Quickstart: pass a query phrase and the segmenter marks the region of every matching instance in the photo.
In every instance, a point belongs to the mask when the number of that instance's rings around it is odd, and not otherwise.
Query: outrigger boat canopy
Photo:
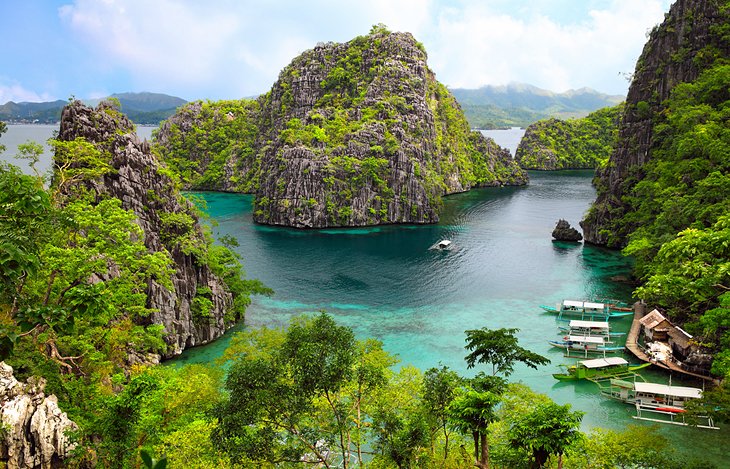
[[[702,390],[697,388],[677,386],[673,386],[655,383],[634,382],[634,388],[637,393],[642,393],[689,398],[702,398]]]
[[[609,366],[622,365],[627,365],[628,361],[621,357],[605,357],[607,358],[602,358],[587,360],[580,361],[581,364],[587,368],[592,369],[600,368]]]
[[[609,329],[609,324],[604,321],[597,321],[575,320],[570,320],[569,327],[572,329]]]
[[[603,345],[605,342],[602,337],[592,336],[585,336],[569,335],[567,339],[565,339],[569,342],[580,343]]]

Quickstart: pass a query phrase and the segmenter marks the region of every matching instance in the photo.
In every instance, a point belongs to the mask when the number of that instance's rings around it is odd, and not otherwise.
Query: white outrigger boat
[[[609,324],[607,321],[570,320],[569,326],[559,326],[560,331],[569,335],[590,336],[603,337],[605,338],[622,336],[626,334],[622,332],[611,332]]]
[[[452,242],[449,240],[441,240],[429,247],[429,250],[450,250],[452,247]]]
[[[607,320],[611,318],[621,317],[629,315],[633,315],[633,312],[624,308],[617,309],[613,308],[609,304],[586,301],[564,300],[554,307],[543,305],[539,306],[547,312],[558,314],[559,320],[564,315],[578,315],[583,319],[587,318],[591,320],[595,318],[599,318]]]
[[[587,358],[589,353],[599,353],[603,354],[621,351],[625,348],[622,346],[613,346],[607,341],[608,337],[569,335],[560,340],[548,341],[549,344],[558,348],[564,348],[568,356],[571,350],[575,350],[583,352]]]
[[[685,403],[702,397],[702,390],[698,388],[643,382],[630,382],[617,379],[610,379],[608,387],[602,387],[601,394],[607,397],[619,400],[628,404],[633,404],[636,408],[637,415],[632,417],[636,419],[687,426],[692,424],[685,422]],[[718,429],[714,424],[712,417],[708,416],[698,416],[702,421],[697,427],[701,428]],[[643,416],[641,412],[647,412],[657,417],[662,416],[664,418],[655,418]]]

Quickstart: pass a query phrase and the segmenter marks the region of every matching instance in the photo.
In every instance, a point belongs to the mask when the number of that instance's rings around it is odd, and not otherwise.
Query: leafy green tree
[[[0,303],[10,305],[11,316],[16,313],[28,279],[36,273],[41,263],[40,252],[47,239],[51,234],[55,213],[49,196],[37,179],[22,174],[16,166],[1,164],[0,169],[0,205],[3,209],[0,213],[0,283],[2,289],[0,293]]]
[[[40,159],[40,157],[43,153],[44,149],[42,145],[36,142],[30,140],[22,144],[18,145],[18,153],[15,158],[28,160],[30,166],[38,178],[42,178],[36,166]]]
[[[490,424],[497,419],[496,408],[500,399],[498,395],[490,391],[482,392],[471,389],[467,389],[460,393],[449,405],[448,410],[451,425],[459,432],[463,434],[471,434],[473,438],[475,465],[480,468],[489,468],[489,461],[488,429]]]
[[[432,452],[434,447],[433,439],[436,432],[441,431],[444,439],[444,461],[448,460],[449,450],[449,439],[450,433],[448,407],[454,399],[463,381],[459,375],[445,366],[439,368],[431,368],[425,372],[423,382],[423,401],[426,408],[426,412],[431,422],[432,444]]]
[[[566,452],[565,463],[566,467],[579,469],[612,468],[635,468],[639,467],[649,469],[709,469],[717,467],[706,460],[688,458],[684,458],[678,455],[670,440],[661,432],[658,425],[636,425],[630,424],[620,431],[616,431],[597,428],[575,442]]]
[[[579,427],[584,413],[579,411],[571,412],[570,405],[562,406],[551,402],[539,405],[531,412],[512,424],[509,433],[511,445],[525,449],[532,453],[530,468],[543,468],[551,455],[558,455],[558,469],[562,469],[562,456],[568,448],[581,438]]]
[[[365,390],[379,379],[377,373],[366,361],[359,361],[358,347],[351,330],[334,322],[330,316],[323,313],[310,319],[297,319],[291,324],[284,337],[270,342],[276,347],[264,353],[256,352],[250,356],[242,356],[232,365],[226,383],[230,397],[216,408],[215,414],[220,424],[213,434],[214,442],[222,447],[235,460],[247,459],[272,463],[291,462],[306,460],[331,467],[335,455],[331,448],[338,448],[342,466],[349,467],[352,431],[358,424],[351,414],[360,408]],[[371,343],[359,349],[366,354],[379,346]],[[266,336],[253,336],[254,341]],[[355,399],[349,391],[355,390]]]
[[[495,330],[491,330],[485,327],[477,330],[466,330],[466,349],[471,352],[465,357],[468,368],[472,368],[478,363],[492,365],[492,375],[502,374],[507,377],[513,372],[515,363],[520,362],[532,368],[536,369],[538,365],[544,365],[551,363],[549,359],[528,350],[518,345],[518,341],[514,334],[520,330],[513,328],[503,328]]]

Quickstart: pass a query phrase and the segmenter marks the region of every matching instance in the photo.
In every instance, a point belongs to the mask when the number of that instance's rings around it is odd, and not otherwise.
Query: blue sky
[[[409,31],[427,47],[429,64],[439,80],[450,87],[474,87],[522,82],[559,92],[587,86],[609,94],[625,94],[628,83],[622,75],[631,72],[644,44],[646,32],[661,21],[672,1],[661,0],[285,0],[0,0],[0,30],[5,40],[0,59],[0,101],[42,101],[55,99],[103,97],[115,92],[140,91],[162,92],[188,99],[231,99],[256,95],[268,90],[284,66],[300,53],[326,41],[343,42],[369,31],[373,24],[384,23],[393,31]]]

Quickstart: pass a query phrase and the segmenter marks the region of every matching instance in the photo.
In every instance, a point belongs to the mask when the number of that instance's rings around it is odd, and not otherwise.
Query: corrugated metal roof
[[[669,336],[673,339],[673,341],[682,347],[687,347],[692,336],[691,336],[681,329],[676,327],[671,329],[667,332]]]
[[[666,319],[658,310],[654,309],[647,315],[640,319],[640,323],[644,326],[652,329],[662,322],[666,320]]]
[[[587,368],[598,368],[616,365],[625,365],[629,363],[622,357],[607,357],[605,358],[601,358],[581,361],[579,362]]]
[[[699,398],[702,396],[702,390],[698,388],[665,385],[663,384],[653,383],[635,382],[634,386],[636,391],[639,392],[678,397]]]

